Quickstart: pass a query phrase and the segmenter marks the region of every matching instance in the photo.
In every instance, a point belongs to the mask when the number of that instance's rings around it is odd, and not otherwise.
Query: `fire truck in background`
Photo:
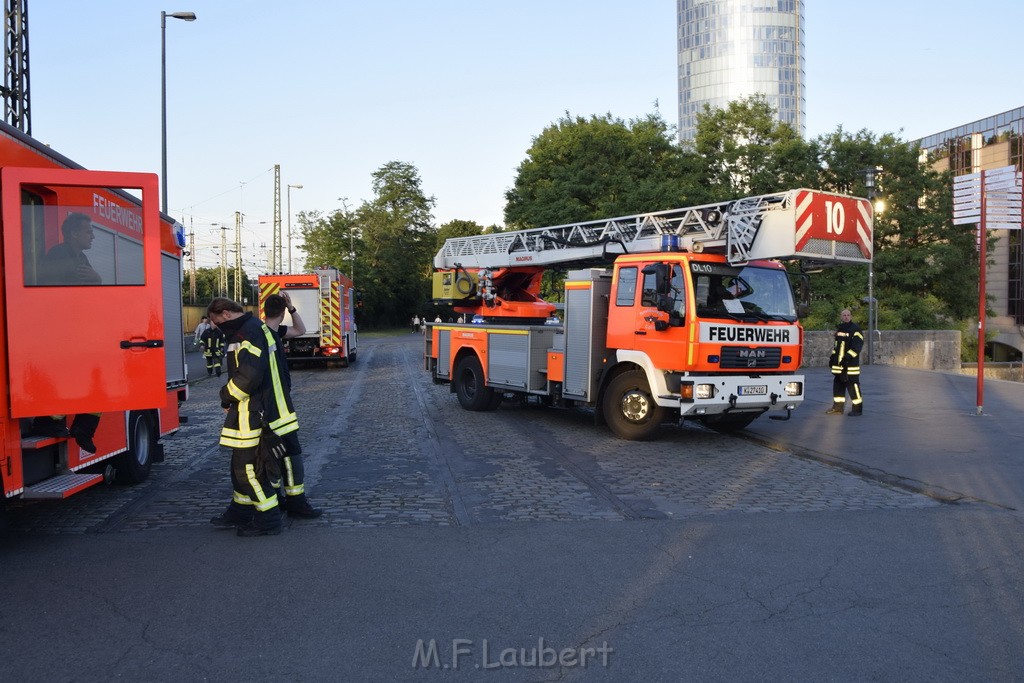
[[[156,174],[88,171],[4,122],[0,124],[0,228],[2,232],[0,298],[0,478],[4,498],[61,499],[113,477],[128,484],[146,480],[152,464],[164,458],[159,438],[180,428],[179,404],[188,396],[182,327],[181,282],[182,227],[160,213]],[[70,213],[82,213],[89,217],[95,238],[85,255],[102,278],[101,284],[50,284],[42,278],[44,254],[62,240],[61,225]],[[79,413],[101,414],[93,454],[84,450],[68,437],[38,436],[32,433],[33,417],[63,416],[68,423]]]
[[[426,338],[425,363],[435,382],[448,383],[465,410],[494,410],[508,394],[558,406],[589,406],[621,439],[651,439],[663,423],[691,419],[723,432],[742,429],[764,412],[783,420],[804,400],[804,378],[801,374],[803,333],[789,277],[780,260],[826,263],[869,263],[872,257],[873,208],[865,199],[801,189],[714,204],[575,224],[448,239],[435,257],[434,298],[473,318],[470,324],[433,324]],[[551,268],[575,267],[565,279],[564,321],[550,317],[556,306],[539,299],[541,274]]]
[[[351,280],[333,267],[323,266],[305,274],[271,274],[259,276],[259,314],[264,317],[264,304],[268,296],[285,290],[298,312],[306,328],[306,333],[285,341],[285,354],[291,360],[340,361],[344,366],[356,361],[357,353],[357,333],[354,315],[356,304],[356,294]],[[292,326],[291,315],[286,312],[283,324]]]

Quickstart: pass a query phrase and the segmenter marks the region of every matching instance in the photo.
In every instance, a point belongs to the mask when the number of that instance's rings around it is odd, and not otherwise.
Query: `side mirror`
[[[642,273],[646,275],[655,274],[655,289],[658,294],[669,294],[669,266],[664,263],[655,263],[649,264],[642,269]]]

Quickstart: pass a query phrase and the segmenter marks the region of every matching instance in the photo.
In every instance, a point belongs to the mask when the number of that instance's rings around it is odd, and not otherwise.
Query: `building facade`
[[[916,140],[929,163],[938,171],[950,170],[955,176],[1010,166],[1020,171],[1024,168],[1024,106]],[[987,319],[987,331],[995,336],[992,342],[993,360],[1018,360],[1024,348],[1024,250],[1022,230],[994,230],[991,235],[996,238],[996,247],[988,253],[990,261],[986,273],[986,292],[989,297],[989,305],[996,315]]]
[[[776,110],[779,120],[790,124],[802,137],[805,133],[805,111],[804,0],[677,0],[677,21],[679,138],[681,142],[692,141],[696,132],[696,115],[703,112],[705,105],[725,109],[730,101],[761,93]]]

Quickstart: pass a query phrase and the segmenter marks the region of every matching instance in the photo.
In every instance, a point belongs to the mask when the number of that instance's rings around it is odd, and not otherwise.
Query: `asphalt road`
[[[420,337],[363,340],[357,364],[345,369],[304,368],[293,371],[311,500],[326,511],[321,519],[293,521],[282,536],[245,539],[207,525],[230,497],[226,453],[217,447],[217,379],[193,384],[187,427],[166,440],[167,458],[141,486],[96,488],[60,504],[16,505],[0,550],[0,623],[5,674],[13,680],[235,680],[273,677],[288,680],[767,680],[1012,680],[1022,669],[1021,518],[1011,506],[973,494],[947,496],[953,483],[900,475],[898,461],[884,471],[844,457],[812,432],[820,417],[809,400],[784,431],[729,437],[694,428],[668,429],[658,442],[617,441],[587,413],[505,404],[496,413],[468,413],[422,370]],[[827,430],[871,430],[871,404],[861,422],[825,422]],[[777,434],[801,434],[788,449]]]

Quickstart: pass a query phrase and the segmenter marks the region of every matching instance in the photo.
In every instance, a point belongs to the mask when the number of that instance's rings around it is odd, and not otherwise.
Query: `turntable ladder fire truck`
[[[176,432],[185,418],[179,415],[179,404],[188,397],[181,301],[181,263],[184,229],[160,213],[157,175],[87,170],[5,123],[0,123],[0,426],[0,516],[6,499],[63,499],[115,476],[128,484],[146,480],[152,464],[164,459],[159,437]],[[67,435],[66,427],[75,415],[100,415],[91,453]],[[86,267],[54,266],[53,256],[67,239],[79,244],[84,234]],[[69,236],[61,229],[70,216],[80,224]]]
[[[269,274],[259,276],[259,307],[262,318],[266,298],[274,293],[287,292],[306,328],[306,333],[285,341],[285,354],[290,361],[305,360],[324,362],[339,361],[343,366],[356,361],[357,352],[357,334],[354,316],[357,297],[351,280],[335,268],[324,266],[303,274]],[[283,325],[292,326],[291,315],[286,311]]]
[[[873,217],[869,200],[801,189],[719,203],[583,223],[448,239],[434,259],[434,301],[449,303],[472,323],[431,325],[426,339],[425,363],[435,382],[448,383],[465,410],[493,410],[510,394],[557,406],[589,406],[621,439],[653,438],[662,423],[693,418],[718,431],[740,430],[765,412],[784,420],[804,399],[804,378],[800,373],[803,337],[788,273],[779,261],[860,264],[871,262]],[[574,267],[565,278],[563,321],[551,316],[557,307],[539,298],[541,278],[545,269]]]

